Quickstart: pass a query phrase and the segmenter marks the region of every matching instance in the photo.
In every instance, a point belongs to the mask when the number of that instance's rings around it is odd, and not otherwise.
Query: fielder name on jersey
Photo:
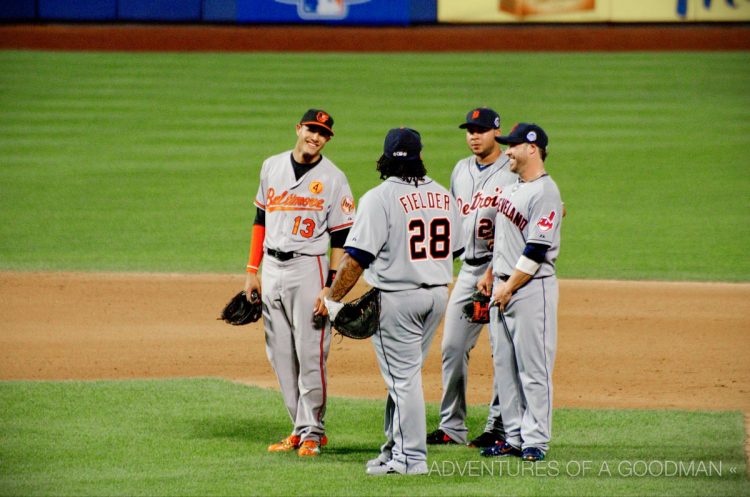
[[[413,192],[399,197],[399,201],[405,213],[420,209],[435,209],[449,211],[450,209],[450,195],[433,192],[428,192],[424,193],[420,192]]]

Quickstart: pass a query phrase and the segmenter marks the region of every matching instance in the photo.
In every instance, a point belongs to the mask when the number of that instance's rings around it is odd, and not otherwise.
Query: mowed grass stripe
[[[336,136],[325,153],[348,171],[357,198],[379,181],[374,169],[386,129],[397,125],[412,126],[422,132],[429,175],[447,185],[454,162],[469,154],[458,125],[469,108],[488,104],[500,111],[506,133],[517,120],[539,121],[551,135],[549,169],[561,187],[568,210],[558,271],[565,277],[636,278],[748,281],[750,264],[737,248],[750,246],[750,229],[742,216],[749,206],[750,177],[742,156],[750,129],[750,63],[747,53],[519,54],[141,54],[1,52],[0,61],[0,188],[0,267],[114,270],[238,271],[243,267],[259,167],[264,157],[292,148],[295,122],[307,107],[326,107],[336,118]],[[60,232],[82,230],[78,238],[109,241],[110,249],[92,242],[87,253]],[[196,254],[193,245],[210,246],[217,232],[222,245],[211,254]],[[50,214],[54,212],[55,230],[28,229]],[[140,199],[142,208],[127,216],[125,198]],[[158,244],[166,242],[173,252],[168,266],[162,265],[164,249]],[[98,215],[87,220],[78,210],[85,203]],[[56,246],[54,254],[35,248]],[[140,242],[131,239],[140,230]]]
[[[289,425],[279,393],[218,380],[195,380],[84,382],[0,382],[0,425],[5,435],[0,451],[4,469],[0,474],[0,495],[426,495],[747,495],[749,486],[743,448],[744,426],[741,412],[707,412],[556,409],[553,442],[547,461],[534,466],[514,458],[504,460],[480,458],[478,451],[459,446],[429,447],[430,476],[415,478],[371,478],[364,473],[364,461],[375,455],[382,440],[382,401],[331,398],[327,415],[328,445],[317,460],[302,460],[294,454],[268,454],[266,445],[289,432]],[[633,474],[634,465],[655,462],[678,462],[693,471],[679,475]],[[467,422],[472,434],[484,426],[486,406],[469,406]],[[439,407],[435,404],[427,404],[428,427],[437,423]],[[712,464],[722,472],[701,472],[696,466]]]

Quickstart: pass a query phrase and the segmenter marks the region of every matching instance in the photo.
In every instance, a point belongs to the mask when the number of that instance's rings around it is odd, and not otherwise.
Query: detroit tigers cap
[[[334,121],[330,114],[323,110],[319,109],[308,109],[302,117],[299,124],[321,127],[329,131],[332,136],[334,135],[332,128]]]
[[[416,130],[409,128],[402,127],[389,130],[386,136],[384,144],[384,155],[389,158],[393,158],[407,161],[419,159],[422,148],[421,138],[420,134]]]
[[[466,116],[466,122],[459,125],[459,128],[465,129],[469,126],[475,126],[490,129],[500,129],[500,117],[498,113],[490,108],[482,107],[480,108],[476,108],[469,111]]]
[[[545,150],[548,144],[548,139],[547,135],[541,127],[533,123],[524,123],[522,122],[515,125],[509,134],[505,136],[496,137],[496,141],[502,144],[509,144],[532,143]]]

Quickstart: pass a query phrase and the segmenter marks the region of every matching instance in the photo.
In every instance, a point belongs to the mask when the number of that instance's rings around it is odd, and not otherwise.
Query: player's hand
[[[486,296],[490,296],[492,291],[493,281],[492,273],[490,272],[489,274],[485,273],[478,281],[477,288],[482,294]]]
[[[246,294],[248,301],[253,291],[257,291],[258,295],[261,295],[261,285],[259,279],[255,273],[246,273],[246,277],[244,289]]]
[[[329,287],[324,287],[318,295],[314,308],[314,315],[319,316],[328,316],[328,310],[327,310],[324,302],[325,298],[330,296],[331,290]]]
[[[507,282],[503,282],[495,288],[490,305],[496,305],[502,312],[505,308],[505,307],[509,302],[512,296],[512,292],[510,287]]]

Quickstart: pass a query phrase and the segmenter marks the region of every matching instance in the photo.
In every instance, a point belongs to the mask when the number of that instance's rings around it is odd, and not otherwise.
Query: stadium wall
[[[606,23],[635,23],[750,22],[750,2],[733,0],[606,0],[3,0],[0,4],[0,22],[106,22],[258,24],[303,24],[365,26],[405,26],[433,24]]]

